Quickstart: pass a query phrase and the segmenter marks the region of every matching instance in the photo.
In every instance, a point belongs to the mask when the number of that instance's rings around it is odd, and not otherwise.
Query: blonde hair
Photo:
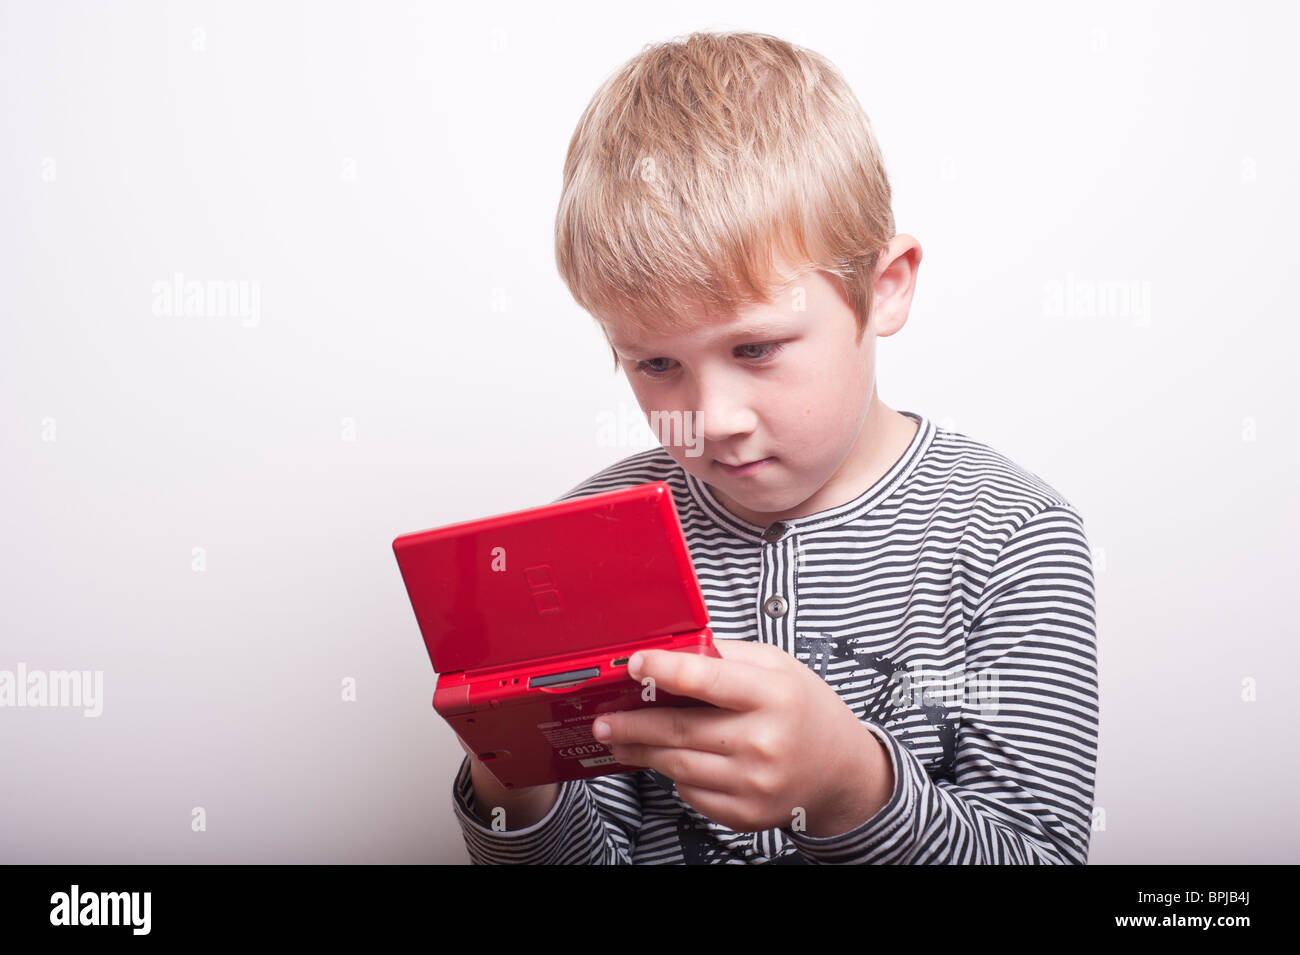
[[[558,270],[577,303],[594,316],[609,340],[603,316],[618,316],[636,329],[661,334],[689,329],[691,322],[678,310],[697,304],[710,314],[731,315],[746,305],[771,303],[773,292],[792,276],[775,275],[778,259],[794,267],[794,276],[816,268],[836,276],[857,317],[859,342],[869,320],[877,257],[895,235],[890,186],[868,117],[838,70],[823,56],[766,34],[698,32],[645,48],[602,83],[580,118],[566,156],[554,238]]]

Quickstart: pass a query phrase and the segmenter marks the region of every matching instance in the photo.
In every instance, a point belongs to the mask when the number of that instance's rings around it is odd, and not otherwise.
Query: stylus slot
[[[599,667],[586,668],[533,677],[529,681],[529,687],[553,687],[573,683],[580,683],[593,677],[599,676]]]

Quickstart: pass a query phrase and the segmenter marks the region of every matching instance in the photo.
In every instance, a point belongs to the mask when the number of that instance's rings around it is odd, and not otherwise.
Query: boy
[[[874,341],[905,324],[922,253],[915,239],[894,233],[889,184],[867,118],[836,70],[820,56],[764,34],[695,34],[645,49],[605,83],[585,111],[569,147],[557,224],[558,268],[579,303],[595,317],[650,420],[685,423],[656,449],[624,458],[569,491],[561,500],[663,479],[671,486],[722,660],[650,650],[631,660],[632,678],[713,703],[716,708],[666,707],[603,715],[592,727],[622,761],[645,771],[507,792],[468,751],[453,786],[455,808],[473,862],[694,863],[1087,863],[1098,728],[1094,589],[1089,548],[1079,514],[1057,491],[990,448],[914,413],[893,411],[876,396]]]

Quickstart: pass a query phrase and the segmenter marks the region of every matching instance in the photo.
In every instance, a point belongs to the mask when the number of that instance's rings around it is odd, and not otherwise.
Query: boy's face
[[[901,236],[880,256],[871,321],[859,341],[856,316],[834,277],[820,272],[805,273],[784,286],[769,305],[753,306],[726,320],[707,320],[698,310],[695,330],[646,340],[608,320],[604,325],[638,401],[661,442],[682,467],[710,486],[721,503],[736,515],[760,526],[823,511],[856,498],[895,461],[915,431],[915,423],[875,399],[875,338],[895,333],[905,320],[921,250],[910,237]],[[735,471],[723,465],[765,461],[760,468]],[[666,423],[676,417],[684,427],[670,435]]]

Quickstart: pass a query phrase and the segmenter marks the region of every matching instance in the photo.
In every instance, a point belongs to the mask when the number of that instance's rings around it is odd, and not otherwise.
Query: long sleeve
[[[975,863],[1086,864],[1090,842],[1099,714],[1094,584],[1090,553],[1081,518],[1070,505],[1055,505],[1038,512],[1013,533],[1000,551],[972,614],[964,655],[968,692],[963,695],[952,777],[931,778],[915,755],[879,725],[866,724],[885,746],[894,770],[895,786],[890,800],[872,818],[848,833],[818,839],[796,831],[788,834],[805,858],[812,863]]]
[[[468,755],[462,762],[453,784],[453,805],[473,864],[630,864],[637,833],[641,823],[641,810],[635,775],[625,774],[562,783],[559,797],[549,813],[532,826],[516,830],[495,831],[475,816],[473,786]]]
[[[453,783],[453,805],[473,864],[629,864],[642,821],[642,809],[635,775],[625,774],[564,782],[552,811],[532,826],[516,830],[495,831],[478,819],[474,809],[474,796],[469,759],[466,755]],[[573,499],[608,488],[591,488],[592,479],[564,493],[551,504]]]

